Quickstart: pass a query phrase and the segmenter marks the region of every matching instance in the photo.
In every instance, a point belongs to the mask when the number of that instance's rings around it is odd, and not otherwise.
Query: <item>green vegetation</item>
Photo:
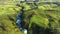
[[[52,28],[53,30],[51,30],[55,33],[53,34],[59,34],[60,30],[59,27],[60,29],[60,6],[59,6],[55,4],[38,4],[38,9],[34,10],[26,11],[25,14],[25,22],[30,24],[33,23],[35,23],[37,25],[46,29],[47,28]],[[0,34],[23,34],[23,32],[19,31],[19,30],[16,25],[15,22],[16,24],[16,16],[20,11],[21,7],[16,6],[16,2],[15,4],[9,5],[0,5]],[[25,10],[31,9],[31,7],[29,5],[25,4],[24,3]],[[27,17],[32,13],[34,12],[34,15],[31,17],[30,22],[31,23],[27,22],[29,21]],[[9,18],[10,17],[14,20],[10,20]],[[47,25],[50,24],[52,26]],[[58,30],[55,31],[56,28]],[[4,28],[5,29],[2,28],[3,26]],[[30,26],[31,26],[32,25],[30,25]]]

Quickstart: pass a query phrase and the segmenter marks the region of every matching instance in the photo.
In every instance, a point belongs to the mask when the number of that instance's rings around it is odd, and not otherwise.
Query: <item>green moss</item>
[[[54,29],[59,27],[60,26],[60,22],[58,22],[60,19],[60,7],[58,7],[58,6],[53,4],[49,5],[50,4],[46,4],[39,6],[38,4],[38,9],[34,10],[26,11],[25,14],[25,20],[27,24],[28,22],[29,24],[32,23],[34,23],[38,25],[39,26],[46,28],[50,27],[49,26],[48,24],[50,23],[52,28],[54,28]],[[22,32],[17,28],[16,23],[16,18],[17,12],[18,14],[21,8],[19,7],[14,6],[17,4],[13,4],[11,5],[3,5],[5,6],[1,5],[0,4],[1,9],[0,7],[0,23],[4,24],[4,26],[6,29],[6,31],[4,31],[0,26],[0,34],[23,34],[23,32]],[[29,21],[27,17],[31,14],[33,13],[33,11],[35,15],[32,16],[30,22],[31,23],[29,23]],[[32,8],[28,5],[24,4],[25,10],[31,9]],[[54,21],[53,22],[49,22],[49,17],[45,16],[48,15],[52,17]],[[14,21],[10,20],[8,16],[9,15],[13,20],[14,18]],[[57,10],[53,11],[52,10],[56,9]],[[50,10],[51,10],[51,11],[47,11]],[[58,31],[60,31],[59,29]]]

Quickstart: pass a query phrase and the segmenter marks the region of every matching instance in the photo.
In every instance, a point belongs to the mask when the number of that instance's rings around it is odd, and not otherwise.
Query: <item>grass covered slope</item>
[[[60,6],[53,4],[48,5],[50,4],[41,4],[43,5],[38,5],[38,9],[29,11],[30,12],[26,11],[25,13],[26,19],[26,24],[28,21],[27,17],[28,17],[33,11],[35,15],[33,15],[30,21],[30,23],[34,23],[38,25],[39,26],[46,28],[50,28],[54,29],[59,28],[60,24],[60,9],[59,11]],[[0,5],[1,9],[0,7],[0,34],[23,34],[23,32],[19,31],[19,30],[16,25],[15,22],[16,24],[16,16],[18,12],[19,14],[20,8],[21,7],[17,7],[16,4],[11,4],[13,5]],[[24,4],[25,10],[31,9],[28,5]],[[60,29],[57,29],[58,32],[60,32]],[[49,24],[50,24],[50,25],[49,26]],[[31,26],[31,25],[30,24],[30,26]],[[58,34],[58,33],[57,32],[57,34]]]
[[[49,4],[45,5],[47,4],[37,7],[40,9],[34,10],[35,15],[33,15],[30,21],[31,23],[35,23],[37,25],[46,29],[46,28],[53,29],[52,32],[53,30],[54,34],[59,34],[60,30],[59,27],[60,29],[60,21],[59,23],[60,17],[60,13],[59,15],[60,11],[60,9],[59,11],[60,6],[54,4],[48,5]],[[56,29],[56,30],[55,31],[55,29]]]
[[[14,5],[0,5],[0,34],[24,34],[20,31],[19,30],[15,24],[16,22],[16,15],[20,8],[15,6],[17,5],[16,4]],[[16,10],[15,11],[15,9],[16,9]]]

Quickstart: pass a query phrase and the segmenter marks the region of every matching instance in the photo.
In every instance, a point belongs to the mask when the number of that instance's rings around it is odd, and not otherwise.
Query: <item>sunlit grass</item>
[[[58,21],[60,19],[60,10],[59,9],[60,7],[57,6],[57,5],[54,4],[48,5],[48,4],[45,4],[40,6],[39,4],[38,9],[37,10],[32,10],[29,12],[26,11],[26,15],[25,15],[26,17],[33,12],[35,13],[35,15],[33,15],[33,17],[31,18],[30,22],[33,22],[39,26],[41,26],[41,27],[48,28],[49,27],[48,24],[49,24],[49,20],[48,19],[49,19],[49,17],[46,17],[46,14],[47,14],[53,18],[54,18],[54,22],[51,22],[51,24],[52,26],[51,26],[52,28],[56,28],[56,26],[59,26],[60,24],[58,23]],[[23,34],[23,32],[20,31],[19,30],[18,28],[15,28],[15,27],[18,27],[15,25],[12,24],[12,23],[16,23],[16,16],[18,12],[20,11],[21,7],[16,7],[16,4],[14,4],[12,3],[12,5],[0,5],[0,23],[4,24],[4,25],[7,30],[7,31],[4,31],[0,28],[0,32],[1,34],[5,34],[6,33],[6,34]],[[26,4],[24,6],[25,7],[25,10],[31,9],[29,5],[26,5]],[[13,18],[15,21],[12,21],[9,19],[8,15]],[[56,9],[56,11],[48,11],[48,10],[53,10],[53,9],[55,10]],[[4,33],[2,33],[3,31]],[[8,3],[9,4],[9,3]],[[28,21],[27,21],[28,22]],[[59,25],[58,24],[59,24]]]

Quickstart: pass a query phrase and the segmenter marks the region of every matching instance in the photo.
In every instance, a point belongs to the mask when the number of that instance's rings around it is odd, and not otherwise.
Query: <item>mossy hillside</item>
[[[38,6],[38,9],[35,10],[31,10],[29,12],[27,11],[25,13],[26,18],[28,17],[28,15],[30,15],[33,11],[35,15],[33,15],[30,21],[31,24],[32,22],[38,25],[38,26],[44,27],[44,28],[51,28],[48,26],[49,23],[51,23],[51,27],[54,29],[54,28],[58,28],[60,26],[59,21],[60,20],[60,10],[59,10],[59,7],[57,5],[53,5],[53,4],[52,5],[48,5],[48,4],[47,5],[41,5],[41,6]],[[1,34],[17,34],[18,33],[18,34],[24,34],[21,31],[20,32],[16,25],[15,25],[16,24],[16,16],[19,13],[20,10],[20,7],[16,7],[16,5],[5,5],[4,7],[3,5],[0,5],[1,8],[0,8],[0,23],[1,23],[1,26],[3,24],[4,27],[5,27],[6,31],[4,31],[2,28],[0,29],[2,31],[0,32]],[[51,16],[54,21],[53,22],[49,22],[49,19],[50,19],[48,16],[46,16],[47,15]],[[25,9],[26,8],[26,10],[28,10],[29,9],[29,7],[27,7],[28,5],[26,5]],[[26,20],[26,24],[28,22],[27,19],[25,19]],[[53,10],[54,9],[55,11],[49,11],[49,10]],[[54,6],[56,7],[54,8]],[[12,18],[12,20],[10,18]],[[2,33],[3,31],[4,33]],[[25,6],[25,5],[24,5]],[[57,8],[56,8],[57,7]],[[56,9],[56,10],[55,9]],[[57,26],[58,26],[58,27]]]
[[[16,14],[17,14],[17,12],[20,10],[20,7],[16,7],[16,5],[4,5],[4,6],[3,5],[0,5],[1,8],[0,8],[0,24],[2,24],[0,25],[1,27],[0,27],[0,34],[17,34],[18,33],[19,34],[20,33],[20,34],[24,34],[21,31],[20,32],[18,28],[16,28],[17,26],[15,24],[16,23]],[[6,29],[5,31],[3,30]],[[1,26],[1,25],[3,25],[3,26]],[[4,27],[4,29],[2,27]],[[15,10],[16,9],[16,10]],[[10,19],[11,18],[11,19]],[[12,20],[11,20],[12,19]]]

